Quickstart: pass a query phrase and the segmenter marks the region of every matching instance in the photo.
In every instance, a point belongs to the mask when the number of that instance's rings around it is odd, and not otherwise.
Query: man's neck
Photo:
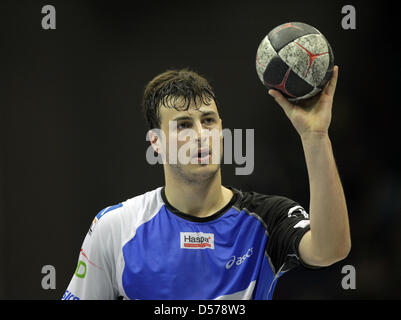
[[[183,183],[177,179],[166,179],[165,193],[168,201],[171,205],[180,211],[187,214],[198,217],[206,217],[211,215],[223,208],[231,199],[233,194],[232,191],[221,185],[221,176],[220,171],[209,181],[202,183],[195,183],[191,184]]]

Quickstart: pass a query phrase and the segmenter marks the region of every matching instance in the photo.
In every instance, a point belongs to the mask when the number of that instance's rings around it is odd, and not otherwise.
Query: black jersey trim
[[[232,191],[233,191],[233,195],[230,201],[222,208],[216,212],[209,216],[205,217],[196,217],[181,211],[176,208],[169,203],[165,194],[165,186],[163,186],[161,190],[161,195],[162,199],[169,211],[181,218],[189,221],[196,222],[209,222],[217,219],[220,217],[232,207],[238,199],[239,195],[236,189],[235,189],[231,187],[226,187]]]
[[[249,210],[246,206],[242,204],[242,199],[244,192],[235,188],[229,187],[232,191],[237,193],[241,196],[238,198],[238,202],[232,206],[238,211],[245,211],[248,215],[252,216],[260,222],[264,226],[267,237],[269,234],[267,223],[264,219],[259,213]],[[300,265],[307,269],[312,270],[319,270],[327,268],[327,267],[309,265],[303,261],[299,253],[299,245],[302,238],[310,229],[310,224],[297,234],[294,243],[295,256],[298,261]],[[291,263],[285,263],[280,266],[276,269],[270,257],[266,247],[265,251],[265,255],[275,276],[278,276],[280,272],[284,273],[292,269],[295,266],[291,266]],[[268,197],[276,197],[273,195],[259,194]]]

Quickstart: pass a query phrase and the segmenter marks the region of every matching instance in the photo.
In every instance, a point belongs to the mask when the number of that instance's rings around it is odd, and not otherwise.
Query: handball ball
[[[330,45],[324,36],[315,28],[307,24],[299,22],[290,22],[278,26],[269,32],[267,36],[262,40],[258,48],[256,58],[256,68],[258,76],[264,85],[269,89],[274,89],[278,90],[291,101],[295,101],[312,97],[319,93],[330,79],[332,74],[334,63],[334,57]]]

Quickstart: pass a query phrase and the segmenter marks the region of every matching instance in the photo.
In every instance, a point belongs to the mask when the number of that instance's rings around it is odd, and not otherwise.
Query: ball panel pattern
[[[312,86],[318,86],[322,81],[326,73],[326,71],[329,65],[329,56],[328,47],[325,39],[320,36],[322,35],[310,34],[299,38],[290,43],[281,50],[278,54],[292,69],[293,71]]]
[[[323,89],[328,82],[332,76],[333,71],[333,67],[332,69],[327,71],[325,76],[321,83],[321,84],[318,85],[317,88],[322,89]]]
[[[331,47],[329,43],[326,38],[322,35],[322,36],[325,40],[328,47],[329,55],[329,64],[327,68],[327,71],[323,79],[319,85],[316,87],[323,89],[324,87],[330,79],[332,75],[333,71],[334,63],[334,55]]]
[[[256,67],[257,73],[259,77],[262,82],[264,81],[263,76],[265,72],[267,66],[273,57],[278,55],[274,49],[271,45],[270,41],[269,40],[267,35],[262,41],[259,46],[257,51],[256,60]]]
[[[305,81],[300,77],[292,70],[290,69],[291,70],[287,79],[285,86],[288,92],[294,97],[300,97],[306,95],[312,91],[313,91],[314,87]]]
[[[276,54],[271,60],[266,67],[266,69],[264,75],[264,82],[269,88],[273,88],[281,83],[285,77],[286,74],[289,69],[288,65],[278,56]]]
[[[314,87],[310,85],[304,81],[295,73],[291,69],[278,55],[272,59],[268,65],[264,74],[264,83],[266,87],[275,89],[280,91],[288,98],[294,98],[305,95],[313,90]]]
[[[268,37],[272,45],[276,52],[278,52],[285,46],[296,39],[305,35],[312,34],[320,34],[320,32],[315,28],[304,23],[296,22],[290,22],[278,26],[269,32]]]
[[[302,96],[298,96],[297,98],[293,98],[289,97],[288,100],[292,102],[296,102],[300,100],[307,99],[312,97],[319,93],[321,90],[320,88],[314,87],[313,86],[313,90],[306,94]]]

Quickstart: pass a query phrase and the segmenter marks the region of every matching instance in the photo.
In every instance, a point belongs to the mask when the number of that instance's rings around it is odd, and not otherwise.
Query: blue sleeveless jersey
[[[230,202],[218,212],[205,218],[197,218],[181,212],[170,205],[165,196],[164,186],[116,205],[104,209],[96,215],[81,247],[77,268],[62,299],[150,299],[154,300],[185,299],[197,300],[206,299],[271,299],[278,278],[284,273],[301,263],[298,251],[299,243],[302,237],[310,228],[308,215],[299,204],[285,197],[259,194],[255,192],[244,192],[228,186],[234,194]]]

